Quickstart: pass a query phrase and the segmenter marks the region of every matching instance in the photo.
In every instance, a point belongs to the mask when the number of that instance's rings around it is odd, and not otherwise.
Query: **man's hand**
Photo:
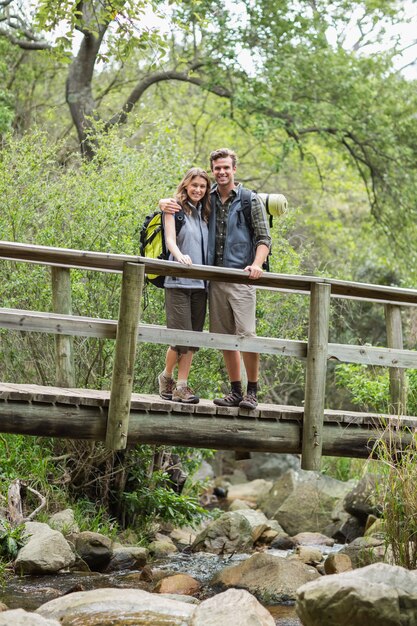
[[[165,213],[175,214],[177,212],[181,209],[181,207],[177,201],[173,198],[164,198],[159,201],[159,208]]]
[[[249,278],[253,279],[257,279],[261,277],[263,273],[263,272],[262,268],[258,265],[254,263],[253,264],[245,267],[244,270],[249,272]]]

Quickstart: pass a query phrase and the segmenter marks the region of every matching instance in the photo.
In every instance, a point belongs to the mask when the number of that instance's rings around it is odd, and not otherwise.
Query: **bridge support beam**
[[[55,334],[56,386],[70,388],[75,387],[75,372],[73,350],[73,337],[68,335],[60,334]],[[70,268],[55,267],[51,267],[52,294],[53,310],[56,313],[71,315],[72,311],[71,280]]]
[[[407,407],[406,373],[404,369],[397,367],[391,367],[389,370],[390,386],[390,403],[389,412],[396,415],[406,415]],[[401,314],[401,308],[397,305],[385,304],[385,314],[387,337],[387,344],[388,348],[399,349],[403,349],[403,340]]]
[[[311,288],[310,303],[309,332],[308,341],[305,392],[305,403],[302,436],[302,452],[301,467],[306,470],[320,471],[323,442],[323,424],[328,348],[329,318],[331,285],[324,283],[314,283]]]
[[[144,284],[144,264],[125,263],[123,273],[118,324],[117,328],[115,353],[105,442],[108,449],[119,450],[126,448],[128,434],[131,399],[139,322],[140,318],[142,293]]]

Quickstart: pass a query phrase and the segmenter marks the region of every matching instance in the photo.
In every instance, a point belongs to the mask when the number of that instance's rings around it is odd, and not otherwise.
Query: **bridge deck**
[[[302,446],[303,420],[303,407],[262,404],[254,411],[236,408],[217,407],[210,400],[202,399],[197,406],[165,401],[155,395],[133,394],[127,432],[122,433],[128,444],[144,444],[287,453],[300,454]],[[72,389],[23,384],[0,383],[0,432],[28,435],[98,441],[105,441],[110,397],[110,392],[85,389]],[[348,411],[325,410],[322,434],[322,451],[326,455],[366,458],[373,452],[375,442],[382,436],[394,441],[399,448],[409,444],[417,427],[417,417],[403,417]]]
[[[211,400],[201,399],[199,403],[194,405],[185,404],[163,400],[157,395],[151,395],[132,393],[131,412],[138,411],[152,413],[192,414],[196,417],[200,415],[222,417],[242,417],[256,419],[291,420],[302,421],[304,412],[303,407],[260,403],[256,410],[250,411],[246,409],[221,407],[214,405]],[[0,401],[11,401],[57,405],[71,405],[77,407],[108,407],[110,398],[110,392],[105,390],[53,387],[29,384],[0,383]],[[324,413],[324,423],[353,424],[367,426],[382,425],[390,422],[412,428],[417,427],[417,417],[401,416],[401,418],[393,415],[326,409]]]

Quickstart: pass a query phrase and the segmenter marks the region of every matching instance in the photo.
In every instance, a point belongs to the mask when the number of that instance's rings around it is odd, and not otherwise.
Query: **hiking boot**
[[[186,403],[191,404],[195,404],[199,403],[199,397],[195,395],[193,391],[190,387],[186,386],[181,386],[175,388],[172,394],[172,401]]]
[[[247,393],[243,398],[239,404],[240,409],[241,408],[245,408],[251,410],[257,409],[256,408],[258,404],[256,396],[254,393]]]
[[[172,400],[172,396],[175,386],[175,382],[173,378],[168,377],[161,373],[158,377],[159,390],[159,394],[162,399],[167,400]]]
[[[243,396],[237,392],[232,391],[223,398],[215,398],[213,401],[214,404],[218,406],[229,407],[238,407],[243,399]]]

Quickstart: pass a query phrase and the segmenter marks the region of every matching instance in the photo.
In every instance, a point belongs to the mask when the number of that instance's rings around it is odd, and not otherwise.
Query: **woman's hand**
[[[189,255],[178,254],[176,258],[177,261],[183,264],[190,265],[192,265],[192,261]]]

